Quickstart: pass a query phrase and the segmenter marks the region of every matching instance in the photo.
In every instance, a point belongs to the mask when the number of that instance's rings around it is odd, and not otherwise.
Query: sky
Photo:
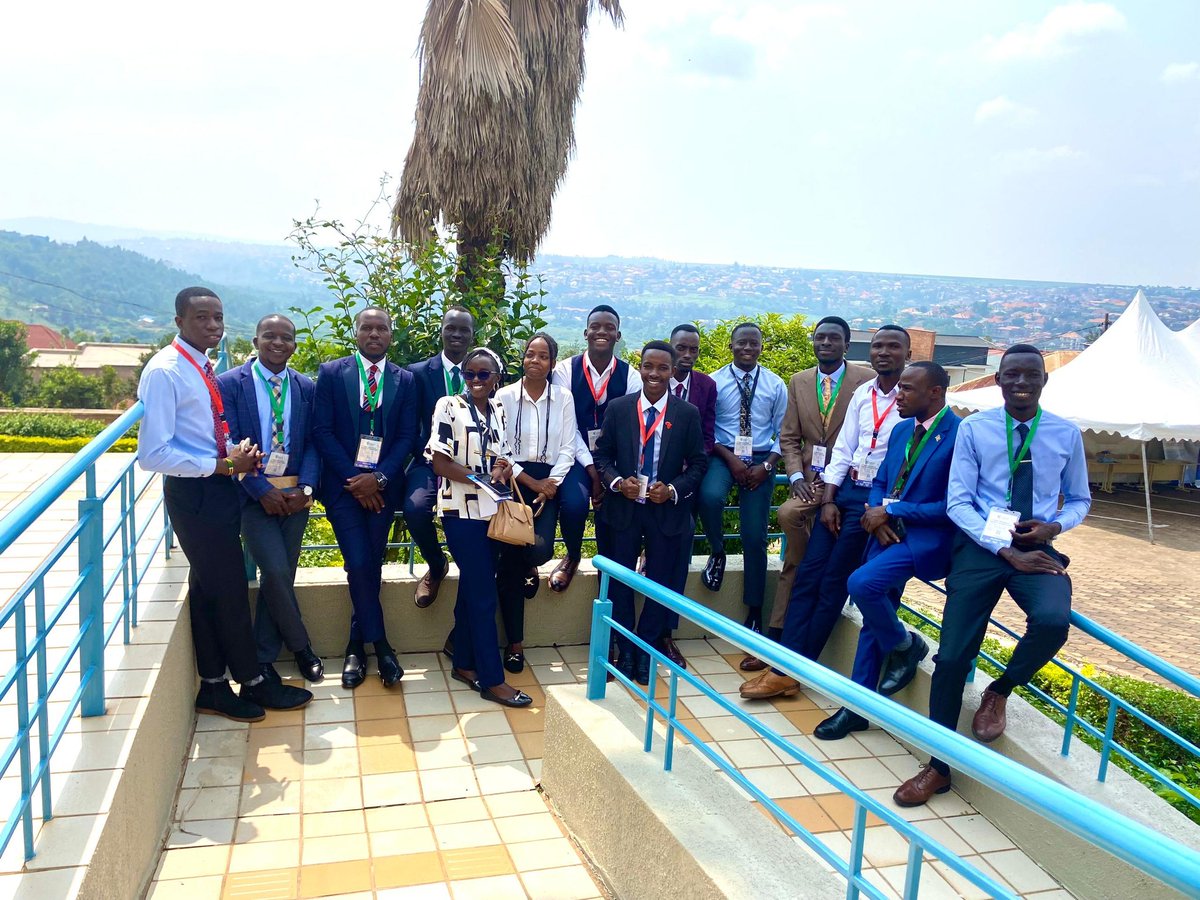
[[[846,0],[624,0],[625,28],[594,13],[587,46],[587,75],[576,117],[577,153],[556,199],[553,224],[540,252],[909,273],[1200,287],[1200,4],[1193,0],[1095,2]],[[352,221],[366,212],[384,172],[398,177],[411,136],[419,73],[415,53],[423,1],[268,4],[127,2],[104,5],[47,1],[6,8],[0,57],[0,218],[35,216],[277,243],[320,202],[323,213]]]

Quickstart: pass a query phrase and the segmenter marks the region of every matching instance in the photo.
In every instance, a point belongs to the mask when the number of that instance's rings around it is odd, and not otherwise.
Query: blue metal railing
[[[83,478],[84,495],[78,502],[78,518],[0,610],[0,628],[15,628],[15,660],[0,682],[0,700],[16,690],[17,731],[0,753],[0,776],[7,775],[15,759],[19,768],[21,794],[0,832],[0,853],[20,827],[26,860],[34,853],[33,799],[39,793],[42,821],[52,818],[51,760],[77,709],[85,717],[105,714],[105,649],[120,628],[123,643],[129,644],[138,613],[138,589],[160,548],[170,544],[170,531],[161,497],[146,496],[155,476],[138,480],[133,457],[104,489],[98,491],[96,465],[99,458],[143,416],[143,405],[138,401],[39,486],[0,523],[0,555],[9,549],[78,479]],[[74,548],[78,566],[64,596],[48,600],[48,578]],[[59,659],[49,660],[49,636],[57,631],[70,635]],[[65,710],[51,721],[49,703],[68,695]],[[78,659],[79,684],[66,677]],[[78,614],[78,628],[73,627],[68,614],[74,609]],[[106,502],[118,507],[106,513]]]
[[[910,844],[903,897],[910,900],[917,898],[925,853],[938,858],[965,879],[995,897],[1009,898],[1017,896],[902,817],[892,808],[874,798],[746,712],[614,621],[608,591],[613,578],[697,624],[709,633],[734,644],[878,724],[882,728],[923,749],[1017,803],[1186,895],[1200,896],[1200,854],[991,751],[866,688],[759,635],[713,611],[600,555],[592,560],[601,574],[600,593],[593,608],[587,689],[589,700],[603,700],[608,672],[647,702],[647,718],[643,746],[648,753],[652,748],[656,713],[666,724],[664,768],[671,769],[675,732],[681,732],[699,752],[760,803],[848,882],[847,900],[863,895],[882,900],[887,894],[862,874],[867,814],[873,813],[906,838]],[[773,746],[794,758],[854,801],[855,811],[849,859],[842,859],[680,721],[677,714],[678,686],[681,678],[747,725]],[[651,656],[650,686],[658,685],[657,668],[662,664],[668,675],[668,698],[664,707],[652,687],[642,688],[623,675],[609,660],[610,636],[614,629]]]

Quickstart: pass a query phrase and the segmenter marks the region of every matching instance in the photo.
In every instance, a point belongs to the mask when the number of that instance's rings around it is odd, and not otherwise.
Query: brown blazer
[[[847,368],[827,426],[823,422],[817,402],[817,385],[818,369],[814,367],[795,374],[791,379],[788,388],[788,400],[780,437],[780,442],[786,471],[789,476],[801,471],[810,484],[817,478],[811,468],[812,450],[813,444],[825,444],[831,451],[842,426],[850,399],[856,388],[875,377],[875,372],[868,367],[847,363]]]

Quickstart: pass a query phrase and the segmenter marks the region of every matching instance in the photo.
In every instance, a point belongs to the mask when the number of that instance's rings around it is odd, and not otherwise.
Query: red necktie
[[[373,400],[376,395],[377,389],[377,365],[372,365],[368,372],[368,389],[363,404],[363,411],[372,412]]]
[[[675,393],[676,397],[683,399],[684,397],[684,383],[677,383]]]
[[[210,406],[212,417],[218,458],[224,459],[227,454],[226,427],[221,414],[212,398],[219,396],[219,388],[215,380],[215,375],[211,363],[207,359],[204,364],[203,373],[205,378],[208,383],[210,391]]]

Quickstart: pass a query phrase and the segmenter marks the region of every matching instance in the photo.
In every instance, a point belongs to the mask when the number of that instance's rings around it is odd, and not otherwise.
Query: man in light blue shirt
[[[1006,350],[996,376],[1005,406],[971,415],[960,426],[949,475],[947,514],[960,530],[954,543],[940,645],[930,692],[930,719],[948,728],[957,728],[967,676],[984,638],[991,614],[1005,589],[1026,615],[1027,627],[1004,673],[985,690],[972,724],[973,734],[984,743],[996,740],[1004,732],[1006,701],[1013,688],[1027,683],[1066,644],[1072,595],[1067,558],[1052,545],[1055,536],[1082,523],[1091,503],[1081,431],[1075,424],[1039,408],[1040,395],[1048,378],[1041,352],[1027,344],[1017,344]],[[949,766],[936,758],[895,792],[894,798],[900,806],[918,806],[950,788]]]
[[[756,323],[747,322],[736,325],[729,339],[734,361],[712,375],[717,387],[715,443],[708,468],[700,489],[699,516],[711,549],[701,580],[709,590],[718,591],[723,581],[725,559],[723,512],[732,486],[739,486],[739,532],[743,546],[743,603],[747,607],[746,626],[761,630],[767,563],[767,533],[776,462],[781,458],[779,437],[787,404],[787,388],[781,377],[757,364],[762,351],[762,331]]]

